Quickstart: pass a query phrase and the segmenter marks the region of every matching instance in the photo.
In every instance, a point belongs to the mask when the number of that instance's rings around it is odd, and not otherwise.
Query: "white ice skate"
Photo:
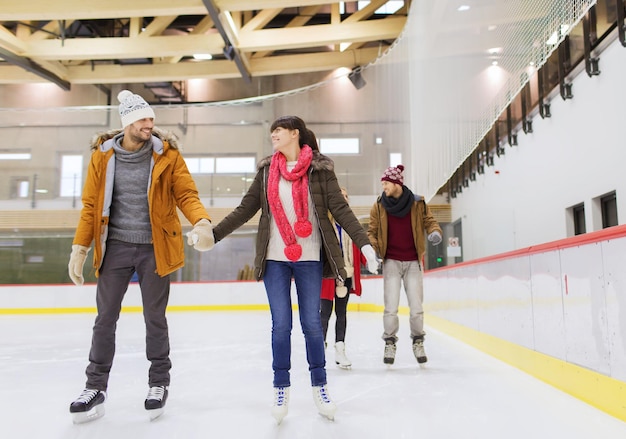
[[[105,415],[104,403],[106,399],[106,392],[93,389],[84,389],[76,400],[71,403],[70,408],[70,413],[72,413],[73,423],[78,424],[89,422],[100,418]]]
[[[313,386],[312,389],[313,398],[319,413],[321,415],[327,418],[332,421],[334,417],[336,410],[336,404],[331,400],[327,390],[326,385],[320,386]]]
[[[276,420],[278,425],[280,425],[282,421],[288,413],[288,405],[289,401],[290,387],[274,387],[274,403],[271,410],[272,415]]]
[[[335,343],[335,361],[338,367],[345,369],[351,369],[351,361],[347,357],[345,353],[345,343],[342,341]]]

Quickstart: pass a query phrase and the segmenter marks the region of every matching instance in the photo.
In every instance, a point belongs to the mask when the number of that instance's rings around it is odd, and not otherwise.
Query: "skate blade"
[[[150,421],[153,421],[160,417],[164,413],[164,409],[162,408],[156,408],[158,409],[154,409],[148,410],[149,413]]]
[[[341,369],[346,370],[350,370],[351,368],[351,364],[349,365],[344,365],[337,363],[337,367],[339,367]]]
[[[287,414],[287,411],[279,410],[278,408],[274,408],[272,411],[272,415],[273,417],[276,421],[277,425],[280,425]]]
[[[104,416],[105,412],[104,407],[101,403],[90,410],[86,412],[80,412],[72,413],[73,423],[76,424],[80,424],[90,422],[100,418]]]
[[[319,412],[320,416],[323,416],[321,417],[325,418],[330,421],[334,421],[334,413],[325,413]]]

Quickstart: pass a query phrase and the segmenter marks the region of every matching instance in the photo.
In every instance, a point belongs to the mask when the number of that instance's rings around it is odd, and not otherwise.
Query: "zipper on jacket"
[[[337,277],[336,278],[341,282],[345,283],[345,279],[342,278],[335,260],[334,260],[330,251],[321,226],[321,222],[316,208],[313,196],[311,192],[311,174],[309,177],[309,184],[308,191],[309,195],[313,201],[314,211],[316,217],[318,222],[318,229],[319,229],[323,245],[330,255],[329,258],[334,268],[335,273]],[[308,173],[312,174],[312,168]]]
[[[262,192],[265,193],[265,202],[264,202],[266,210],[269,220],[268,224],[268,228],[271,227],[271,221],[272,217],[267,195],[266,175],[266,171],[267,167],[263,167],[263,181]],[[259,275],[257,276],[258,280],[262,279],[264,272],[264,266],[266,262],[267,252],[268,247],[269,243],[269,229],[268,232],[268,237],[264,245],[263,251],[263,255],[259,269]],[[259,233],[258,229],[256,233]],[[263,207],[262,212],[263,214]]]

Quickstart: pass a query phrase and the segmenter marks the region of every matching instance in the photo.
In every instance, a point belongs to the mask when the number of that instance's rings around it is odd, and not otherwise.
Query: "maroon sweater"
[[[387,215],[388,221],[388,243],[385,258],[401,261],[413,261],[418,260],[417,251],[414,244],[413,232],[411,222],[411,213],[409,212],[402,218],[391,215]]]

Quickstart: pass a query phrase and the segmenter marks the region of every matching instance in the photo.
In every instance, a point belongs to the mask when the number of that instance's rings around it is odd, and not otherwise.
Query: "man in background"
[[[410,311],[409,321],[413,352],[419,364],[426,363],[427,357],[424,349],[423,286],[423,259],[425,252],[425,236],[434,246],[442,242],[442,230],[422,197],[414,194],[404,184],[403,165],[387,168],[381,178],[383,191],[371,209],[368,236],[373,247],[383,260],[384,304],[383,324],[384,330],[382,337],[385,342],[384,363],[390,365],[394,363],[399,326],[398,310],[400,297],[401,282],[404,286]]]

